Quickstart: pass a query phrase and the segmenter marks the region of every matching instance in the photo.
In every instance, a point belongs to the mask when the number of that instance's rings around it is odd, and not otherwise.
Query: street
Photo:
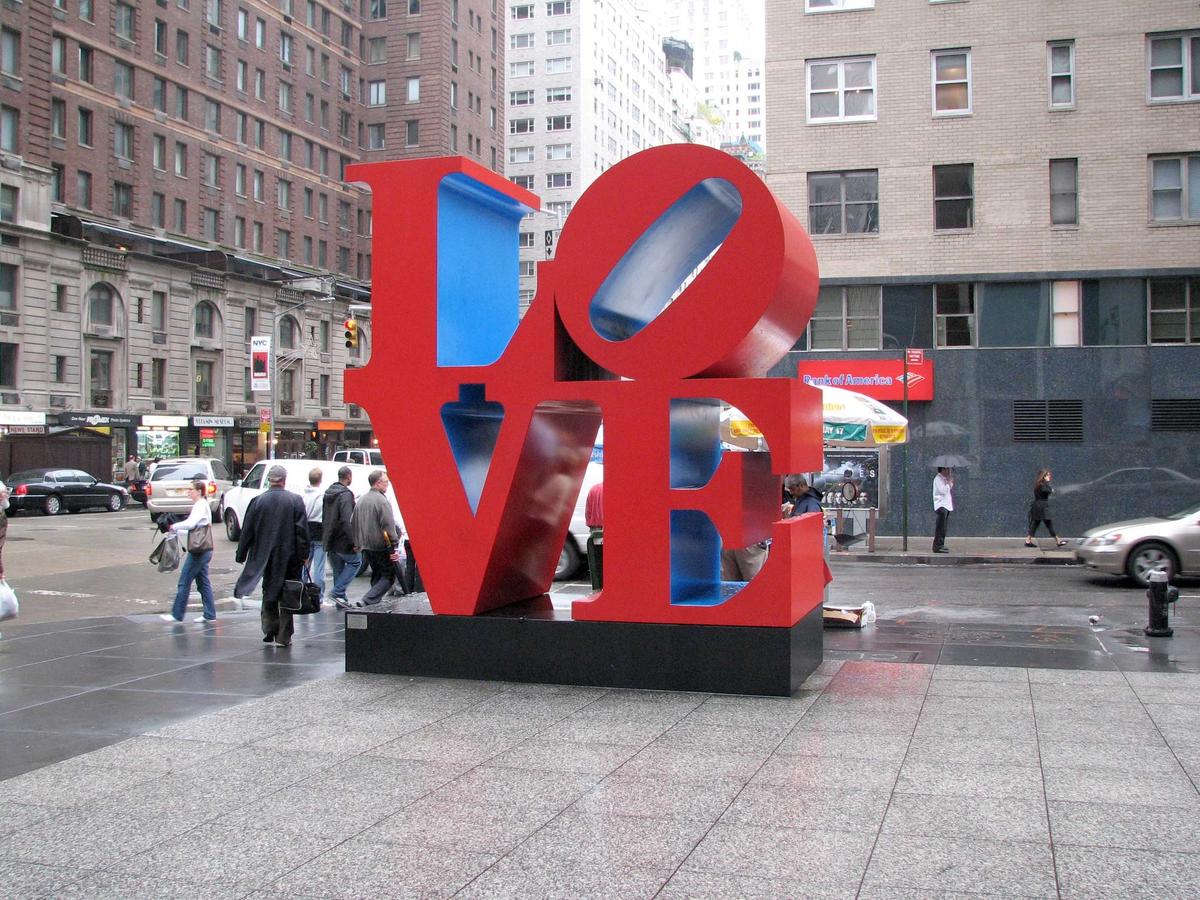
[[[1019,565],[905,566],[843,560],[830,560],[835,579],[830,589],[830,603],[847,605],[869,600],[875,604],[880,619],[898,624],[939,622],[953,624],[1087,626],[1089,615],[1100,615],[1102,627],[1129,627],[1146,622],[1146,594],[1131,583],[1074,566]],[[122,616],[167,611],[174,594],[177,573],[159,573],[147,560],[154,532],[145,509],[138,505],[118,513],[91,512],[53,517],[25,514],[11,518],[5,558],[9,578],[21,597],[21,625],[104,616]],[[234,546],[216,529],[214,557],[210,569],[219,611],[232,609],[232,589],[240,570],[234,561]],[[1200,625],[1200,614],[1193,608],[1200,595],[1200,580],[1180,580],[1181,599],[1174,614],[1178,625]],[[586,582],[558,584],[564,599],[587,592]]]

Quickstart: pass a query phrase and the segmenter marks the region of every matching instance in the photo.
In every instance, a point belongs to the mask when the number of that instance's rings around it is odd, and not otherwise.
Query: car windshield
[[[208,480],[209,476],[206,464],[197,462],[180,462],[176,463],[160,463],[156,468],[151,481],[189,481],[197,479]]]
[[[1168,515],[1163,518],[1171,520],[1179,520],[1189,518],[1200,513],[1200,503],[1195,503],[1177,512]]]

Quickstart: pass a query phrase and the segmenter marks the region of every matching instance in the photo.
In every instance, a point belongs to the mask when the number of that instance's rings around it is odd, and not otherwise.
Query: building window
[[[814,173],[808,174],[809,229],[812,234],[858,234],[878,232],[878,170],[857,171]]]
[[[135,35],[135,11],[133,7],[123,2],[116,2],[114,13],[114,25],[116,36],[132,43]]]
[[[1058,109],[1073,108],[1075,104],[1074,76],[1075,60],[1075,45],[1073,40],[1048,43],[1049,89],[1049,107]]]
[[[18,267],[12,264],[0,263],[0,310],[7,311],[15,311],[17,307],[16,303],[17,293],[17,275]]]
[[[279,344],[280,348],[290,350],[297,349],[300,329],[296,319],[289,315],[286,315],[280,319],[279,328]]]
[[[276,256],[285,259],[290,259],[291,255],[291,232],[286,229],[276,229]]]
[[[1148,92],[1150,101],[1175,101],[1200,99],[1200,31],[1192,31],[1174,35],[1150,36],[1147,40]]]
[[[1151,278],[1149,282],[1149,302],[1150,342],[1154,344],[1200,343],[1200,278]]]
[[[940,347],[974,347],[976,340],[976,318],[974,285],[969,283],[935,285],[935,346]]]
[[[534,37],[534,33],[515,33],[510,35],[510,49],[530,49],[535,46]]]
[[[0,106],[0,150],[16,154],[18,147],[18,139],[20,132],[19,121],[20,117],[17,109],[6,106]],[[56,127],[52,126],[52,134]]]
[[[511,19],[518,20],[529,19],[534,17],[534,4],[518,4],[511,7]]]
[[[107,284],[99,283],[92,286],[87,294],[88,323],[90,327],[112,327],[114,323],[115,299],[112,289]]]
[[[555,87],[547,88],[546,97],[546,102],[569,102],[572,98],[572,92],[570,86]]]
[[[515,106],[532,105],[534,102],[534,90],[510,91],[510,106]]]
[[[546,131],[551,132],[566,131],[571,129],[572,125],[572,115],[560,115],[547,117],[546,122]]]
[[[525,61],[516,61],[510,63],[510,77],[514,78],[534,76],[535,72],[534,61],[529,60]]]
[[[550,173],[546,175],[546,189],[567,188],[572,187],[573,176],[571,172],[560,172],[558,173]]]
[[[180,198],[176,198],[173,203],[174,217],[174,231],[182,234],[187,232],[187,205],[186,201]]]
[[[78,110],[77,122],[78,142],[82,146],[93,146],[93,112],[89,109],[81,107]]]
[[[123,218],[133,218],[133,189],[132,185],[118,182],[114,182],[113,189],[113,215]]]
[[[572,4],[571,0],[552,0],[546,3],[546,16],[552,16],[570,15],[572,9]]]
[[[196,305],[194,315],[194,337],[205,339],[214,339],[216,335],[216,324],[217,315],[215,307],[207,301],[202,301]]]
[[[159,332],[165,332],[167,320],[167,306],[168,300],[166,292],[162,291],[152,291],[151,320],[152,331]]]
[[[0,222],[16,223],[17,218],[17,212],[19,205],[19,189],[11,185],[0,185]]]
[[[368,4],[368,17],[373,20],[384,19],[387,15],[387,5],[386,0],[369,0]]]
[[[535,119],[531,118],[517,118],[509,120],[509,130],[510,134],[526,134],[535,132]]]
[[[805,0],[805,11],[811,13],[844,11],[866,9],[872,9],[875,5],[875,0]]]
[[[134,147],[134,126],[128,123],[116,122],[114,126],[114,153],[117,158],[129,161],[133,161]]]
[[[82,81],[90,84],[94,82],[94,73],[93,62],[94,56],[92,48],[80,44],[78,51],[78,72],[80,81]]]
[[[118,61],[114,65],[114,93],[119,97],[133,100],[135,76],[134,69],[131,65]]]
[[[952,115],[965,115],[971,113],[971,58],[969,50],[944,50],[931,53],[932,89],[933,111],[935,116]]]
[[[1074,158],[1051,159],[1049,165],[1050,187],[1050,200],[1051,222],[1055,225],[1078,225],[1078,160]]]
[[[367,44],[367,57],[366,62],[369,64],[377,64],[386,62],[387,58],[387,49],[386,38],[382,37],[368,39]]]
[[[202,207],[201,223],[202,235],[205,239],[215,242],[219,240],[219,211],[213,208],[207,207]]]
[[[933,166],[934,187],[935,229],[967,229],[973,227],[973,164]]]
[[[572,158],[572,145],[568,143],[566,144],[551,144],[546,146],[546,159],[551,160],[566,160]]]
[[[189,58],[189,36],[188,32],[181,30],[177,30],[176,35],[176,60],[180,65],[187,66]]]
[[[406,146],[410,147],[419,145],[419,120],[406,120]]]
[[[571,73],[572,69],[572,57],[559,57],[546,60],[546,74],[550,75]]]
[[[379,124],[370,124],[366,126],[366,148],[370,150],[376,150],[385,149],[385,125],[381,123]]]
[[[816,350],[880,349],[881,345],[881,289],[877,286],[851,286],[847,287],[825,287],[820,290],[809,328],[809,348]]]
[[[534,245],[534,232],[519,232],[519,247],[524,248],[532,248]]]
[[[218,48],[212,45],[206,45],[205,50],[205,73],[207,77],[215,81],[221,81],[222,75],[222,51]]]
[[[4,27],[0,32],[0,73],[14,77],[20,77],[20,58],[21,42],[20,35],[17,31]]]
[[[420,76],[411,76],[406,79],[406,102],[411,103],[419,102],[420,98]]]
[[[551,30],[546,32],[546,42],[547,46],[563,46],[572,44],[572,31],[570,28]]]
[[[1200,153],[1185,156],[1151,158],[1151,218],[1158,222],[1200,222]]]
[[[175,176],[187,177],[188,163],[187,159],[188,153],[187,145],[181,142],[175,142],[173,163]]]
[[[87,209],[92,209],[92,174],[86,171],[80,170],[77,173],[76,184],[76,204],[82,208]]]
[[[154,398],[164,398],[166,395],[166,359],[156,358],[152,360],[151,387],[151,396]]]
[[[857,58],[809,61],[807,65],[808,123],[819,123],[859,121],[872,121],[876,119],[875,89],[875,57]]]
[[[17,362],[19,347],[16,343],[0,343],[0,387],[15,389],[17,385],[17,373],[18,369]]]

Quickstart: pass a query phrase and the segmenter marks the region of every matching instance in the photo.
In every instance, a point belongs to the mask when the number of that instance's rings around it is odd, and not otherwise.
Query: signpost
[[[908,404],[909,398],[909,366],[922,366],[924,362],[924,349],[906,348],[903,355],[903,403],[902,414],[907,422],[909,414]],[[908,514],[908,441],[902,445],[902,550],[907,553],[909,531]],[[911,425],[909,431],[911,436]]]

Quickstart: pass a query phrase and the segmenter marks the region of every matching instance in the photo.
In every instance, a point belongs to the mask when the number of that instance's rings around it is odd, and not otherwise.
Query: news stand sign
[[[267,392],[271,390],[270,372],[271,336],[252,336],[250,341],[251,355],[251,392]]]

